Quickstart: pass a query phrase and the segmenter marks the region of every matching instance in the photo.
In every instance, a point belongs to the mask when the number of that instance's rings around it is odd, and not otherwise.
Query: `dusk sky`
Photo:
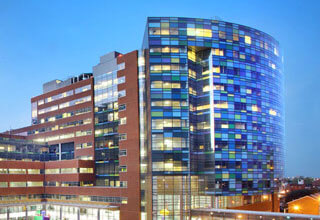
[[[0,131],[27,126],[31,121],[30,98],[42,94],[42,84],[53,79],[62,79],[85,72],[92,72],[92,66],[97,64],[101,55],[114,50],[124,53],[140,48],[147,18],[149,16],[170,16],[179,17],[216,18],[253,27],[265,32],[276,38],[280,43],[284,57],[286,138],[285,144],[286,164],[286,176],[302,175],[307,176],[320,177],[320,167],[319,163],[320,145],[318,140],[320,119],[320,90],[319,86],[320,78],[319,56],[320,46],[320,1],[294,0],[289,1],[273,0],[238,1],[234,0],[184,1],[163,0],[155,1],[151,0],[145,1],[100,1],[58,0],[54,1],[44,0],[25,1],[9,0],[0,0],[0,97],[1,101],[0,116]]]

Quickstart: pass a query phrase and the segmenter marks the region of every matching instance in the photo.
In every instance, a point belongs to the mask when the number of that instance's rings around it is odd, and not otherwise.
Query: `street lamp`
[[[214,212],[210,212],[211,219],[213,220]]]
[[[297,205],[294,205],[293,209],[296,211],[297,211],[301,208]]]

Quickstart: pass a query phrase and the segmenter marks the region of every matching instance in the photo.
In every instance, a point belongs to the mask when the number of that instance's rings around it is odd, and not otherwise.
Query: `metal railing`
[[[240,210],[224,209],[193,209],[195,210],[191,210],[191,220],[232,220],[230,219],[240,220],[289,220],[287,219],[294,220],[298,220],[307,219],[311,220],[316,219],[320,219],[320,215],[311,215],[301,214],[283,213],[274,212],[252,211]]]

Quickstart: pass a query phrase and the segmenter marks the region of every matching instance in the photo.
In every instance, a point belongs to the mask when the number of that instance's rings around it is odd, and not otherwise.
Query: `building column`
[[[78,208],[77,213],[77,220],[80,220],[80,208]]]
[[[27,220],[28,218],[28,208],[26,204],[25,206],[25,214]]]
[[[100,209],[98,207],[97,212],[98,212],[97,215],[97,220],[100,220]]]
[[[59,160],[63,159],[62,158],[62,154],[61,143],[59,143]]]
[[[60,206],[59,211],[60,215],[60,219],[62,219],[62,206]]]
[[[10,217],[10,212],[9,214],[10,210],[9,212],[9,207],[7,207],[7,219],[11,218]]]

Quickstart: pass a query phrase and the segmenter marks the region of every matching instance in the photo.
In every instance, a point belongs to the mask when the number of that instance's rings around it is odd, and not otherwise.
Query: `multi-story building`
[[[11,162],[1,161],[8,181],[0,182],[6,190],[1,191],[1,197],[18,196],[30,199],[34,194],[42,202],[42,206],[53,219],[188,219],[191,210],[202,208],[226,208],[276,211],[275,179],[283,177],[283,169],[282,61],[278,42],[269,35],[249,27],[217,20],[169,17],[152,17],[148,19],[142,50],[123,54],[112,52],[101,57],[99,64],[93,67],[92,73],[83,74],[63,81],[57,80],[44,84],[42,94],[31,99],[33,125],[10,131],[12,147],[3,147],[3,160],[16,160],[27,178],[19,184],[20,192],[12,189]],[[29,179],[29,169],[39,175],[36,179]],[[19,149],[17,156],[12,156],[9,149]],[[26,199],[25,208],[31,212],[30,201]],[[30,189],[33,185],[40,189],[35,193]],[[6,205],[8,210],[18,204]]]
[[[148,128],[145,133],[147,140],[147,171],[145,179],[147,184],[143,199],[149,218],[159,218],[164,214],[176,217],[187,215],[189,209],[205,207],[230,207],[241,206],[264,200],[271,200],[275,179],[283,176],[283,154],[282,63],[278,42],[268,34],[246,26],[216,20],[170,17],[152,17],[148,19],[143,46],[146,51],[146,119]]]
[[[59,80],[54,80],[43,85],[43,94],[31,99],[32,113],[32,125],[20,129],[12,130],[8,133],[26,141],[25,145],[31,141],[32,146],[39,142],[45,146],[26,150],[23,152],[35,152],[38,157],[30,158],[28,154],[11,158],[23,167],[27,164],[31,166],[36,163],[42,162],[41,174],[43,182],[41,186],[42,193],[38,193],[46,203],[47,214],[51,215],[51,219],[77,219],[79,215],[81,219],[110,219],[128,219],[130,215],[139,219],[140,213],[140,154],[138,80],[138,52],[134,51],[127,54],[121,54],[117,52],[112,52],[102,57],[99,64],[93,68],[93,73],[82,74],[78,77],[74,77],[63,81]],[[26,196],[30,193],[28,181],[24,181],[20,186],[24,189],[25,193],[18,196]],[[64,210],[64,200],[68,200],[68,209]],[[4,160],[11,159],[6,154]],[[22,171],[27,173],[26,168]]]

